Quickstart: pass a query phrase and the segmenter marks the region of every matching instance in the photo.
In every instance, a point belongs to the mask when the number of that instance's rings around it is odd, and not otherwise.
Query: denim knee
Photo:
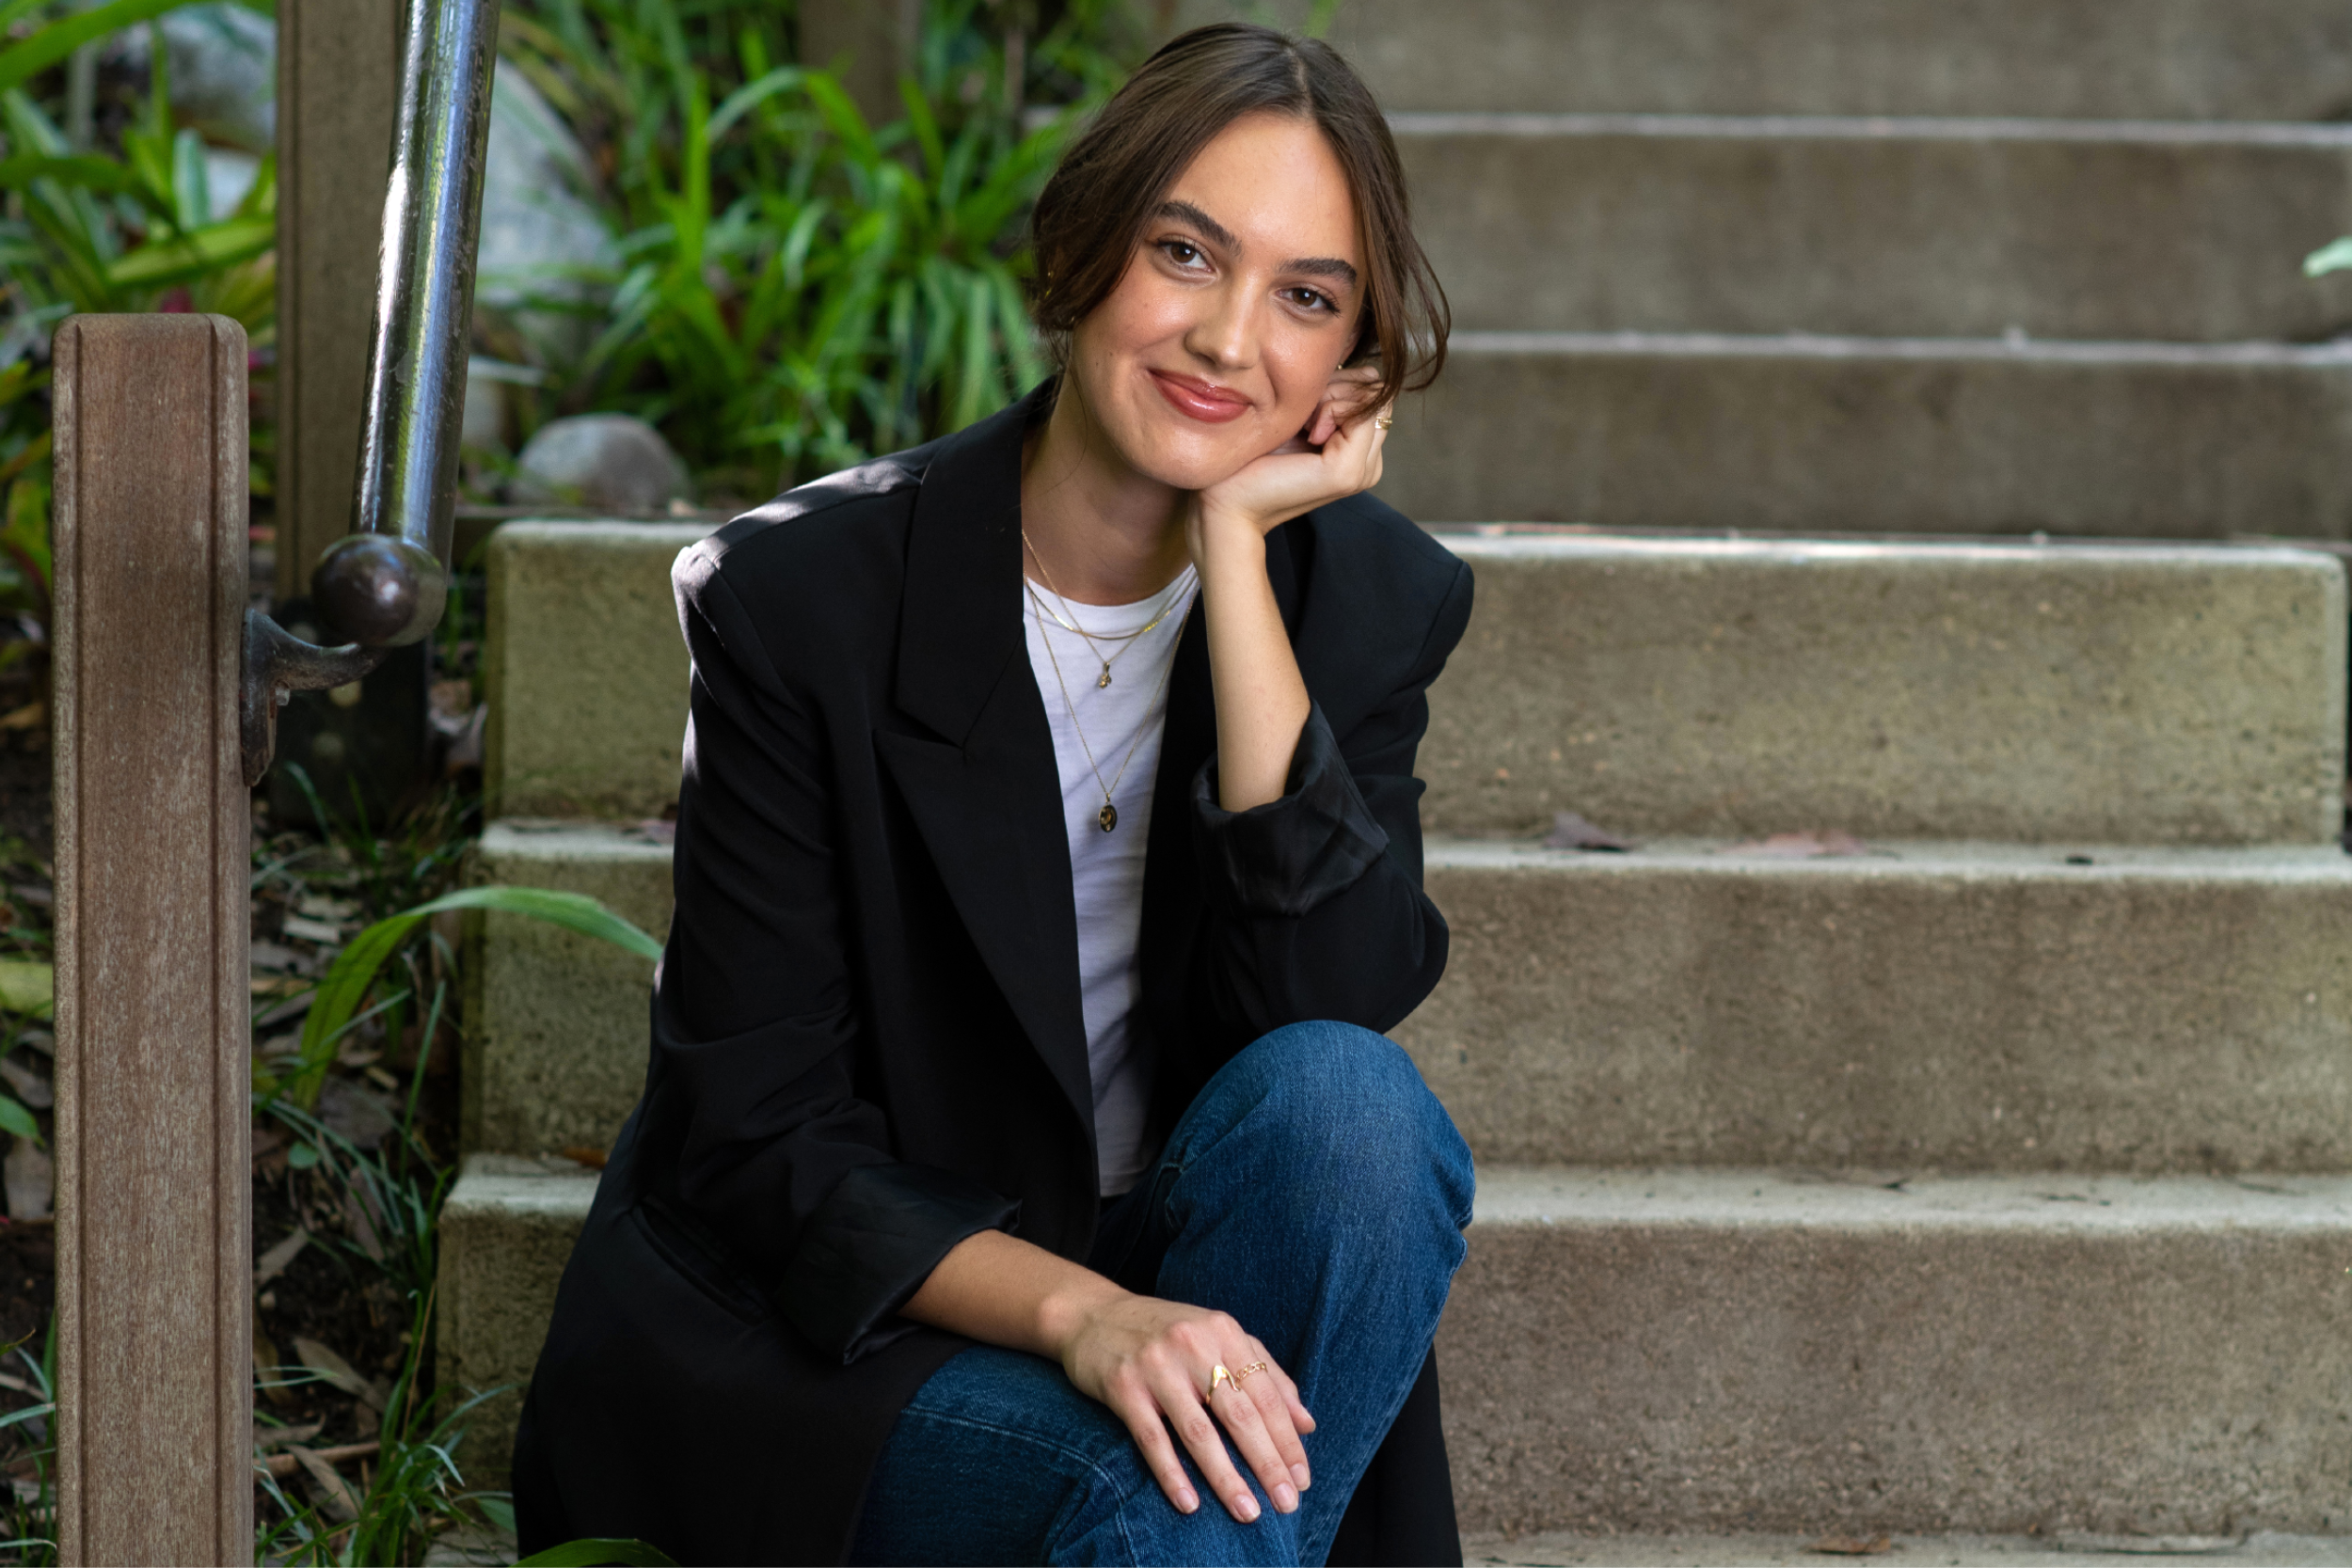
[[[1474,1187],[1472,1161],[1458,1131],[1406,1053],[1388,1037],[1353,1024],[1311,1020],[1275,1030],[1249,1045],[1223,1069],[1211,1092],[1229,1091],[1249,1117],[1277,1117],[1305,1178],[1336,1203],[1380,1211],[1430,1180],[1457,1229],[1470,1222]]]

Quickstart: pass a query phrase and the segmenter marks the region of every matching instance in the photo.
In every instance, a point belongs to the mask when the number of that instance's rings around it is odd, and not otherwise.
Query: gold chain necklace
[[[1031,589],[1030,595],[1041,614],[1050,616],[1055,623],[1082,639],[1101,666],[1096,689],[1105,689],[1112,684],[1111,665],[1140,639],[1162,624],[1178,600],[1173,594],[1151,621],[1136,631],[1120,634],[1091,634],[1075,622],[1073,611],[1067,617],[1045,607]],[[1054,582],[1041,554],[1023,529],[1021,536],[1031,559],[1038,564],[1047,589],[1061,602],[1064,612],[1070,611],[1070,603]],[[1116,642],[1123,645],[1105,658],[1098,643]]]
[[[1048,616],[1043,602],[1032,586],[1027,592],[1039,621],[1041,640],[1044,644],[1075,734],[1098,784],[1104,794],[1104,803],[1096,817],[1099,826],[1105,834],[1113,832],[1118,824],[1119,816],[1113,796],[1151,727],[1148,721],[1140,727],[1117,772],[1107,784],[1104,782],[1099,765],[1085,736],[1049,634],[1043,628]],[[1172,678],[1173,667],[1195,594],[1185,594],[1185,616],[1171,645],[1154,705],[1163,700]],[[1164,613],[1153,624],[1166,618]],[[1109,684],[1106,678],[1098,685]]]

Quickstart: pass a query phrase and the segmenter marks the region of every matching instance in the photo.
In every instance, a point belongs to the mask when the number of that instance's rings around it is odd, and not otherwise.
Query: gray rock
[[[564,122],[522,73],[502,61],[498,64],[486,150],[476,293],[476,310],[501,314],[541,358],[561,361],[583,351],[594,327],[590,319],[555,309],[530,309],[541,302],[583,302],[596,298],[602,288],[589,274],[617,267],[617,249],[602,217],[587,195],[595,184],[586,154]]]
[[[261,153],[275,145],[276,28],[271,20],[236,5],[217,3],[190,6],[167,13],[158,20],[166,44],[169,97],[175,111],[210,139]],[[136,70],[145,71],[150,57],[150,33],[146,27],[132,27],[117,36],[121,55]]]
[[[691,499],[691,483],[684,464],[650,424],[626,414],[592,414],[556,420],[545,425],[524,445],[510,492],[519,504],[561,500],[612,512],[658,512],[673,501]]]

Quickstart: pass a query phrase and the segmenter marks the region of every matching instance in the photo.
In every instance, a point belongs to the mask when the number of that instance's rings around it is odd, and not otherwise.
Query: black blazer
[[[655,990],[650,1069],[564,1279],[518,1440],[516,1486],[526,1550],[576,1534],[642,1536],[683,1560],[834,1562],[845,1553],[870,1468],[903,1402],[964,1340],[899,1320],[894,1311],[965,1235],[1001,1227],[1073,1259],[1087,1256],[1098,1205],[1071,872],[1047,714],[1025,653],[1018,501],[1023,436],[1050,404],[1051,386],[961,434],[808,484],[739,518],[681,556],[673,576],[694,670],[675,857],[675,914]],[[1157,1055],[1152,1114],[1164,1132],[1224,1060],[1271,1028],[1313,1018],[1390,1029],[1423,1000],[1443,969],[1448,932],[1422,892],[1414,754],[1426,724],[1425,689],[1465,629],[1472,586],[1467,566],[1389,507],[1360,496],[1295,519],[1270,536],[1268,571],[1314,705],[1283,800],[1235,816],[1215,804],[1213,697],[1200,617],[1179,642],[1154,793],[1140,935],[1143,1037]],[[1433,1383],[1420,1399],[1416,1493],[1381,1505],[1452,1541]]]

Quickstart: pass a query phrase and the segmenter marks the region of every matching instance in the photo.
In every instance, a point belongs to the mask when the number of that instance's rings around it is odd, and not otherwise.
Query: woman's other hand
[[[1373,487],[1382,475],[1387,413],[1376,406],[1381,391],[1378,367],[1368,365],[1336,372],[1308,423],[1296,436],[1223,481],[1200,492],[1193,513],[1192,544],[1197,563],[1213,534],[1226,527],[1239,527],[1262,538],[1278,525],[1320,506]]]
[[[1315,1429],[1292,1380],[1258,1341],[1224,1312],[1134,1294],[1097,1273],[1000,1231],[968,1236],[948,1253],[900,1312],[911,1320],[1059,1361],[1075,1388],[1110,1407],[1123,1420],[1172,1505],[1189,1514],[1200,1504],[1168,1433],[1172,1426],[1210,1487],[1237,1520],[1257,1518],[1258,1502],[1234,1468],[1217,1432],[1220,1424],[1279,1512],[1292,1513],[1311,1478],[1299,1434]],[[1214,1369],[1220,1365],[1244,1376],[1211,1386]]]
[[[1233,1465],[1218,1432],[1220,1426],[1278,1512],[1292,1513],[1311,1478],[1300,1434],[1315,1428],[1289,1375],[1275,1364],[1263,1344],[1226,1313],[1119,1291],[1078,1311],[1060,1355],[1073,1386],[1111,1408],[1125,1423],[1162,1489],[1180,1511],[1189,1513],[1200,1504],[1169,1435],[1172,1429],[1211,1489],[1235,1519],[1248,1524],[1259,1517],[1259,1503]],[[1220,1365],[1242,1376],[1212,1380]]]

